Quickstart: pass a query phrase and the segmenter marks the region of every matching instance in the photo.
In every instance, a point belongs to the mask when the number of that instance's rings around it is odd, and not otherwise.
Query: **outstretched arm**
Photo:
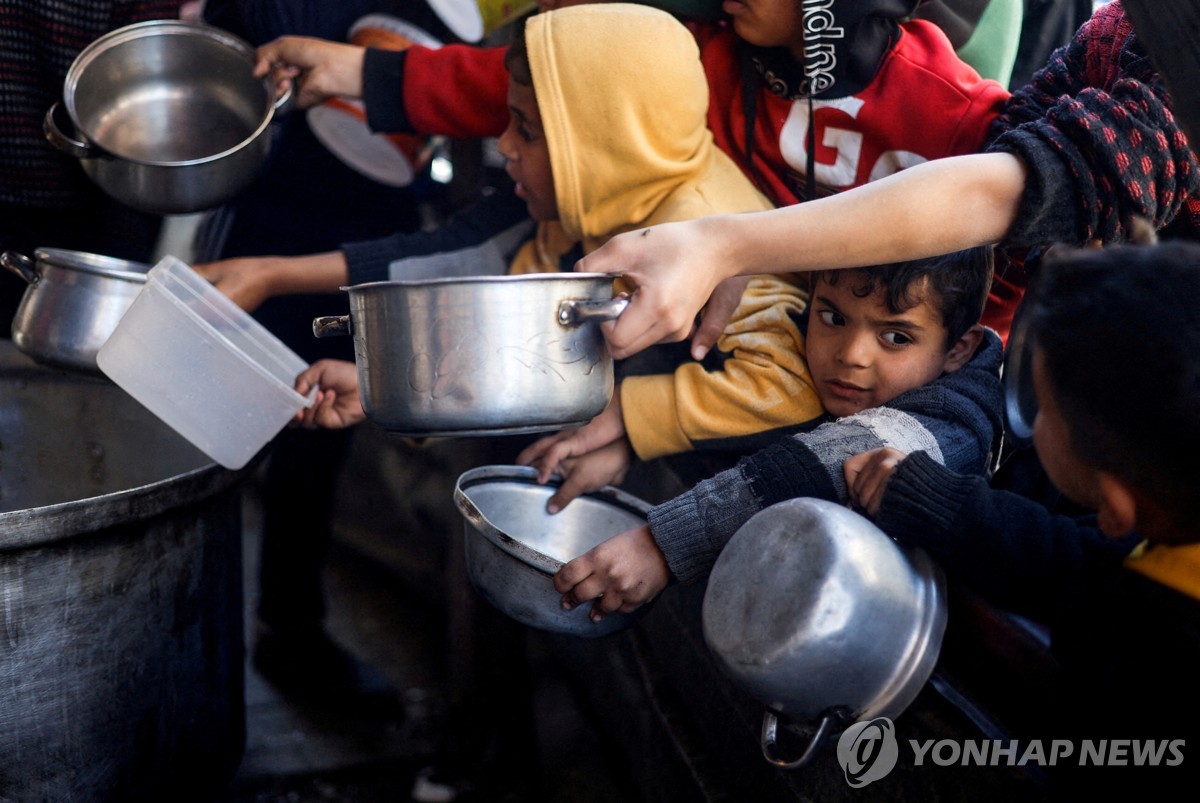
[[[275,296],[304,293],[336,293],[344,285],[348,284],[348,270],[345,255],[340,251],[305,256],[293,257],[264,256],[227,259],[196,266],[195,270],[246,311],[253,311],[265,301]]]
[[[625,358],[656,342],[684,340],[690,333],[696,316],[720,280],[740,275],[857,267],[926,257],[1002,240],[1016,218],[1026,180],[1025,163],[1009,153],[989,153],[946,158],[920,164],[878,181],[822,199],[768,211],[718,216],[665,224],[616,236],[577,263],[576,270],[620,274],[637,290],[629,307],[615,322],[603,324],[614,358]]]

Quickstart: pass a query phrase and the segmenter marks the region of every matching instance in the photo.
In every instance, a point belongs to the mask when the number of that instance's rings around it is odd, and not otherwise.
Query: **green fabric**
[[[1016,56],[1023,15],[1023,0],[991,0],[970,38],[957,52],[958,56],[977,70],[983,77],[993,79],[1006,86],[1009,82]]]

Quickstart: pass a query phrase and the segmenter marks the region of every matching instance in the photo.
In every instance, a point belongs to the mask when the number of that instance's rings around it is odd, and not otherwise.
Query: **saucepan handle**
[[[353,334],[353,329],[351,319],[349,315],[343,316],[325,316],[314,319],[312,325],[314,337],[321,338]]]
[[[79,159],[92,158],[98,155],[98,150],[87,142],[67,136],[59,126],[55,118],[60,107],[57,101],[48,109],[43,122],[43,130],[46,137],[55,147]]]
[[[19,276],[31,285],[35,285],[40,280],[41,276],[37,269],[34,261],[28,257],[15,251],[5,251],[0,256],[0,264],[6,269]]]
[[[626,298],[613,298],[599,301],[585,300],[566,300],[561,302],[558,309],[557,320],[562,326],[576,326],[591,320],[615,320],[624,310],[630,301]]]
[[[802,753],[798,758],[789,760],[778,757],[775,753],[778,737],[778,718],[773,711],[768,710],[764,712],[761,736],[761,745],[763,756],[770,764],[783,769],[795,769],[807,765],[817,753],[834,726],[834,718],[829,715],[823,716],[817,730]]]

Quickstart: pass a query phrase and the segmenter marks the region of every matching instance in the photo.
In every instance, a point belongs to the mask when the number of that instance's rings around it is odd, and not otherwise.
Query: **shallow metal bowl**
[[[470,581],[480,594],[508,616],[534,628],[587,637],[603,636],[626,628],[638,618],[647,605],[630,614],[612,613],[596,624],[588,618],[591,604],[581,605],[571,611],[563,610],[551,578],[564,564],[620,532],[645,524],[650,505],[611,486],[579,497],[554,516],[546,512],[546,505],[558,484],[538,485],[536,469],[517,466],[484,466],[461,474],[453,497],[465,520],[466,560]]]

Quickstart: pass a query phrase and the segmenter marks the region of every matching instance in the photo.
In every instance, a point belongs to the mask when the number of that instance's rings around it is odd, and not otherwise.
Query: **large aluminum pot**
[[[453,498],[465,522],[465,554],[469,580],[480,594],[503,613],[524,624],[539,629],[576,636],[600,637],[625,629],[641,617],[647,605],[632,613],[612,612],[596,623],[589,619],[590,605],[582,605],[569,612],[560,607],[561,594],[554,589],[552,578],[562,565],[619,533],[644,524],[650,505],[611,486],[579,497],[556,515],[549,514],[545,507],[558,484],[538,485],[536,469],[519,466],[485,466],[462,473],[456,485]]]
[[[241,756],[245,732],[243,622],[241,586],[241,474],[220,469],[112,383],[85,375],[46,370],[0,341],[0,432],[5,470],[0,473],[0,598],[3,615],[0,663],[0,799],[18,801],[152,801],[217,799],[232,777]]]
[[[809,498],[785,501],[758,513],[736,532],[714,565],[704,599],[702,613],[704,639],[729,675],[766,705],[762,736],[763,754],[769,762],[789,769],[807,764],[830,734],[862,719],[898,716],[916,696],[932,672],[947,622],[943,575],[922,550],[904,549],[862,516],[832,502]],[[815,726],[815,733],[798,758],[778,756],[778,725],[781,715],[802,726]]]
[[[11,250],[0,254],[0,265],[27,281],[28,285],[12,323],[12,339],[19,349],[36,360],[51,366],[97,373],[96,353],[109,337],[146,282],[147,264],[76,251],[46,248],[36,250],[33,259]]]
[[[269,126],[284,98],[276,99],[270,77],[254,77],[255,52],[246,42],[214,26],[182,20],[152,20],[119,28],[93,41],[76,57],[64,80],[63,104],[74,128],[74,136],[64,132],[57,119],[58,103],[48,109],[43,126],[51,143],[79,160],[86,174],[105,192],[130,207],[156,214],[188,213],[213,208],[235,197],[255,179],[267,158],[271,143]]]
[[[351,314],[314,320],[317,337],[352,333],[363,407],[370,420],[393,433],[416,436],[471,436],[533,432],[583,424],[602,411],[610,400],[614,384],[612,359],[596,320],[615,318],[628,302],[612,298],[612,277],[606,274],[560,273],[367,283],[347,288]]]

